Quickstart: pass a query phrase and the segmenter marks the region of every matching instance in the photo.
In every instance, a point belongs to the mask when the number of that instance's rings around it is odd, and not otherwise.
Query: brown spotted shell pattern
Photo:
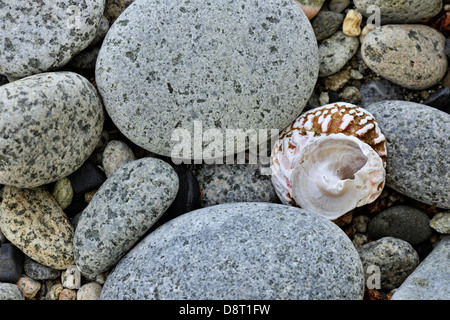
[[[385,183],[386,149],[386,140],[372,114],[362,108],[352,104],[340,102],[334,104],[330,104],[310,110],[299,117],[281,133],[279,139],[273,147],[271,157],[271,174],[272,182],[279,198],[285,204],[300,206],[332,219],[336,218],[354,208],[374,201],[381,193]],[[322,184],[328,185],[328,189],[323,192]],[[344,169],[351,172],[346,175],[341,174]],[[316,204],[312,205],[309,196]],[[350,197],[360,197],[355,200]]]

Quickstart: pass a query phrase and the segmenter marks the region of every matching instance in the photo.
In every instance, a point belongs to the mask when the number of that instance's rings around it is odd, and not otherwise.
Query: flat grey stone
[[[75,261],[82,273],[92,278],[98,274],[107,270],[118,262],[123,255],[132,247],[168,208],[175,198],[178,190],[179,181],[176,173],[168,163],[155,158],[143,158],[138,160],[124,164],[105,181],[96,193],[82,214],[75,231],[74,242],[74,251]]]
[[[24,267],[24,271],[27,276],[35,280],[46,280],[59,278],[61,274],[60,270],[55,269],[45,266],[40,263],[33,260],[27,256],[25,256]]]
[[[342,26],[344,18],[343,14],[331,11],[325,11],[321,10],[311,22],[317,41],[323,40],[331,36],[337,32]]]
[[[334,74],[341,70],[345,65],[356,53],[359,47],[359,41],[358,37],[353,37],[345,35],[342,31],[338,31],[332,36],[322,41],[319,45],[319,77],[326,77]]]
[[[379,9],[381,21],[379,21],[383,24],[419,23],[423,20],[436,16],[442,10],[443,0],[429,0],[425,1],[421,0],[396,1],[388,0],[354,0],[354,4],[360,13],[367,17],[369,17],[375,13],[370,7],[375,7]]]
[[[0,283],[0,300],[26,300],[22,291],[17,285],[10,283]]]
[[[49,72],[28,77],[13,82],[0,87],[0,131],[1,135],[0,144],[0,184],[10,185],[22,188],[32,188],[53,182],[67,176],[79,168],[91,154],[100,138],[104,120],[103,106],[94,86],[85,78],[73,72]]]
[[[432,230],[430,226],[430,219],[424,211],[413,207],[405,206],[393,206],[381,212],[371,219],[368,225],[368,235],[373,239],[377,239],[388,236],[398,238],[404,240],[413,245],[418,244],[429,239],[432,234]]]
[[[373,114],[387,140],[387,148],[386,185],[391,188],[409,197],[425,203],[446,209],[450,209],[450,174],[450,129],[450,115],[434,108],[420,104],[404,101],[384,101],[365,107],[369,112]]]
[[[392,297],[392,300],[450,300],[450,236],[447,236],[442,239],[427,257],[402,284],[395,292]]]
[[[387,25],[377,28],[366,35],[362,43],[361,50],[363,60],[370,69],[384,78],[408,89],[417,90],[422,90],[430,87],[438,83],[446,75],[448,63],[445,53],[445,37],[438,31],[425,25],[414,24],[416,25]]]
[[[233,203],[214,206],[189,212],[168,222],[147,236],[120,261],[105,282],[101,296],[102,300],[149,299],[201,299],[235,300],[246,299],[363,299],[364,277],[361,263],[356,250],[350,240],[340,228],[329,220],[296,207],[267,203]]]
[[[69,2],[64,0],[44,1],[14,0],[3,0],[0,4],[0,54],[0,73],[13,78],[20,78],[43,72],[54,70],[64,65],[79,52],[88,46],[94,38],[102,17],[104,6],[104,0],[73,0]]]
[[[283,129],[297,117],[305,106],[317,80],[318,68],[317,43],[310,23],[298,4],[289,0],[269,0],[256,3],[242,0],[222,0],[207,2],[200,0],[163,2],[151,0],[136,0],[124,11],[111,27],[103,42],[96,65],[96,81],[109,115],[120,131],[135,144],[156,154],[171,157],[174,147],[187,140],[188,150],[198,145],[204,149],[210,144],[200,136],[209,129],[216,129],[225,136],[227,129],[242,129],[241,138],[248,129]],[[207,159],[214,158],[193,152],[186,158],[200,158]],[[224,150],[224,156],[245,150],[231,148]],[[203,127],[195,134],[194,127],[196,123]],[[184,158],[177,153],[174,158]]]
[[[403,240],[391,237],[385,237],[378,240],[370,242],[361,246],[357,249],[359,254],[366,274],[367,280],[370,283],[371,272],[375,270],[369,267],[379,267],[380,285],[382,287],[377,289],[391,290],[399,287],[402,283],[414,270],[419,264],[419,258],[418,254],[410,244]]]

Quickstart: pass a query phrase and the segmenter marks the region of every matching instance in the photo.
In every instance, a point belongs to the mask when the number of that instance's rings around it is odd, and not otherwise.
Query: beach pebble
[[[102,287],[99,283],[95,282],[90,282],[81,286],[77,293],[77,300],[99,300],[101,295]]]
[[[437,15],[442,8],[443,0],[429,0],[425,1],[421,0],[395,1],[389,0],[354,0],[354,5],[364,16],[369,17],[375,13],[371,8],[376,8],[381,15],[381,24],[395,24],[414,23],[418,23],[423,20],[431,18]]]
[[[0,300],[25,300],[25,297],[22,291],[17,285],[10,283],[1,283],[0,281]]]
[[[336,12],[330,11],[320,11],[317,15],[311,22],[317,41],[323,40],[331,36],[337,32],[341,27],[344,19],[344,15]]]
[[[156,158],[143,158],[124,165],[114,172],[100,188],[82,214],[76,229],[74,239],[74,250],[75,260],[82,273],[92,277],[107,270],[118,262],[122,257],[157,220],[168,208],[175,198],[179,187],[179,182],[177,174],[169,164]]]
[[[450,234],[450,211],[447,211],[439,213],[432,218],[430,222],[430,227],[437,231],[438,232],[444,234]]]
[[[438,31],[430,27],[416,24],[418,25],[386,25],[375,29],[365,36],[361,47],[362,57],[367,66],[374,72],[386,79],[406,88],[416,90],[422,90],[430,87],[442,80],[446,73],[448,64],[444,50],[445,46],[445,37]]]
[[[105,171],[106,177],[110,176],[122,165],[129,162],[136,160],[136,156],[134,154],[132,150],[125,142],[118,140],[110,140],[106,146],[103,152],[102,163]]]
[[[42,280],[55,279],[60,277],[61,273],[61,271],[43,265],[37,262],[26,256],[25,255],[24,268],[24,273],[29,277],[35,280]]]
[[[367,226],[370,220],[371,219],[367,216],[363,215],[360,215],[353,218],[353,222],[355,229],[356,232],[362,233],[366,233],[367,231]]]
[[[269,175],[263,175],[260,170],[262,165],[238,164],[228,164],[224,164],[202,165],[196,172],[196,176],[202,191],[201,196],[201,204],[203,207],[232,202],[271,202],[280,203],[274,189]]]
[[[64,288],[62,284],[60,283],[55,283],[54,285],[50,287],[49,291],[47,292],[45,296],[45,300],[50,300],[54,301],[55,300],[59,300],[59,296],[62,290],[64,290]]]
[[[330,0],[330,2],[328,5],[330,10],[336,12],[340,13],[344,11],[350,4],[353,1],[349,0]]]
[[[363,18],[361,14],[357,11],[352,9],[348,11],[343,22],[343,33],[348,36],[353,36],[355,37],[360,35],[361,33],[361,25]]]
[[[357,249],[366,273],[368,279],[371,275],[371,266],[379,268],[380,283],[381,287],[377,289],[391,290],[400,286],[403,282],[414,270],[419,264],[419,256],[412,246],[407,242],[400,239],[389,237],[385,237],[375,241],[373,241],[361,246]]]
[[[367,106],[373,103],[388,100],[402,100],[403,96],[401,87],[385,79],[382,79],[378,81],[373,80],[362,84],[360,90],[361,96],[361,100],[360,105],[363,107]]]
[[[296,0],[300,5],[300,6],[308,18],[310,20],[316,16],[319,12],[325,0]]]
[[[168,222],[147,236],[120,261],[108,277],[101,294],[101,300],[144,299],[221,299],[230,300],[249,299],[314,299],[318,300],[335,299],[363,299],[364,277],[359,256],[347,235],[337,226],[329,220],[296,207],[267,203],[232,203],[209,207],[189,212]]]
[[[347,86],[342,92],[341,96],[344,101],[353,104],[358,104],[361,100],[361,96],[362,98],[360,91],[354,86]]]
[[[353,37],[345,35],[342,31],[338,31],[332,36],[322,41],[319,45],[319,77],[327,77],[341,70],[345,65],[356,53],[359,47],[359,41],[358,37]]]
[[[17,282],[16,283],[16,284],[20,289],[23,293],[25,298],[27,299],[31,299],[35,297],[40,289],[41,289],[41,283],[27,276],[21,276]]]
[[[445,112],[448,114],[450,113],[450,87],[445,87],[440,89],[439,89],[430,95],[428,98],[424,100],[422,104],[430,106]]]
[[[307,103],[317,79],[318,67],[317,43],[310,23],[296,1],[280,0],[268,0],[256,3],[238,0],[231,5],[225,0],[217,0],[206,4],[201,0],[194,0],[187,2],[173,1],[165,5],[149,0],[136,0],[125,10],[110,28],[103,42],[96,64],[96,82],[109,116],[120,131],[135,144],[153,153],[174,158],[183,158],[184,154],[177,154],[176,149],[181,146],[191,151],[196,146],[207,147],[210,143],[198,135],[210,129],[225,135],[227,129],[241,129],[237,136],[242,137],[249,128],[255,130],[273,128],[281,130],[295,119]],[[206,155],[195,150],[185,157],[211,159]],[[228,148],[222,156],[242,151]],[[292,35],[285,41],[287,34]]]
[[[65,288],[59,293],[59,297],[58,300],[77,300],[77,291],[72,289]]]
[[[73,237],[74,231],[68,219],[56,201],[44,187],[40,187],[31,189],[21,189],[8,186],[4,188],[3,196],[3,200],[0,206],[0,228],[7,238],[18,248],[28,256],[34,260],[46,266],[59,270],[64,269],[68,266],[73,263]]]
[[[74,56],[89,45],[94,38],[102,17],[104,6],[104,0],[76,0],[69,3],[64,0],[55,0],[51,2],[41,1],[15,0],[4,0],[1,5],[0,16],[0,65],[0,73],[9,77],[20,78],[43,72],[54,70],[64,65]]]
[[[449,257],[450,253],[450,237],[447,236],[441,240],[434,249],[427,257],[401,285],[395,292],[392,297],[392,300],[450,300],[450,261]]]
[[[63,210],[67,208],[71,203],[73,198],[73,189],[71,185],[70,179],[66,177],[59,180],[55,183],[55,184],[53,188],[52,195],[58,203]]]
[[[11,243],[5,243],[0,246],[0,282],[15,283],[17,282],[21,275],[24,267],[24,254],[15,246]]]
[[[63,287],[70,289],[79,289],[81,285],[81,274],[80,270],[77,265],[70,265],[67,269],[62,272],[61,276],[61,280]]]
[[[392,237],[404,240],[413,245],[418,244],[429,239],[432,234],[432,230],[430,226],[430,219],[426,213],[419,209],[403,205],[401,206],[393,206],[379,213],[371,219],[368,225],[368,235],[373,239],[377,239],[385,237]]]
[[[68,177],[70,179],[74,193],[79,195],[94,190],[98,188],[105,182],[107,178],[104,172],[94,163],[90,160],[86,160],[82,166]]]
[[[18,80],[0,87],[0,131],[2,135],[0,142],[0,184],[10,185],[22,188],[31,188],[54,182],[70,174],[80,167],[93,151],[100,137],[103,125],[104,117],[101,100],[92,84],[85,78],[73,72],[48,72]]]
[[[105,14],[106,18],[110,21],[111,25],[119,16],[134,0],[106,0],[105,7]]]
[[[388,154],[386,172],[386,185],[398,192],[416,200],[445,209],[450,209],[450,174],[450,133],[448,129],[450,125],[450,115],[434,108],[420,104],[404,101],[386,101],[372,104],[366,108],[377,120],[381,130],[386,137]]]

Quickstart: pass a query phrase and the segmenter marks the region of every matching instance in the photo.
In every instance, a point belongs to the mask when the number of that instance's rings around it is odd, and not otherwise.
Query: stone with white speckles
[[[73,72],[49,72],[28,77],[0,86],[0,184],[10,185],[22,188],[32,188],[53,182],[69,175],[81,166],[93,151],[100,138],[104,120],[103,106],[94,86],[85,78]]]
[[[95,36],[104,10],[104,0],[73,0],[69,2],[64,0],[44,1],[14,0],[3,0],[0,4],[0,54],[0,73],[13,78],[20,78],[43,72],[54,70],[64,65],[74,56],[89,45]]]
[[[22,291],[16,284],[8,283],[0,283],[0,300],[25,300],[25,297]]]
[[[383,101],[369,105],[365,108],[374,115],[377,120],[382,131],[386,137],[388,154],[386,172],[386,185],[391,188],[407,196],[422,202],[442,208],[450,209],[450,174],[450,122],[450,115],[439,110],[425,105],[404,101]]]
[[[190,139],[188,146],[202,145],[200,134],[209,129],[217,129],[225,136],[225,129],[241,129],[237,136],[243,137],[247,129],[282,129],[295,119],[305,106],[317,80],[318,68],[317,43],[310,23],[298,4],[290,0],[268,0],[259,2],[238,0],[223,0],[207,2],[201,0],[164,2],[149,0],[136,0],[124,11],[111,27],[103,42],[96,65],[96,81],[109,115],[120,131],[135,144],[157,154],[170,157],[181,139]],[[245,150],[228,148],[222,156]],[[199,154],[192,153],[189,158],[200,158]],[[203,126],[195,132],[195,124]],[[209,146],[205,136],[203,147]]]
[[[121,258],[157,220],[165,211],[176,197],[179,184],[178,176],[171,166],[163,161],[155,158],[142,158],[122,166],[109,177],[96,193],[88,206],[83,212],[76,228],[74,239],[74,250],[75,260],[82,273],[91,278],[115,265]]]
[[[295,207],[276,204],[254,202],[223,204],[189,212],[168,222],[147,236],[120,261],[107,279],[101,294],[101,300],[130,299],[161,299],[190,300],[217,299],[221,300],[260,299],[363,299],[364,277],[361,261],[353,244],[337,225],[322,217]]]

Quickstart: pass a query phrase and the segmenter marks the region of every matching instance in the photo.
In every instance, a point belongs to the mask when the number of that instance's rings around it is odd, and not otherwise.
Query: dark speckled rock
[[[166,223],[145,238],[122,259],[108,277],[102,291],[101,300],[144,299],[193,299],[243,300],[276,299],[363,299],[364,279],[361,261],[354,246],[342,230],[329,220],[296,207],[267,203],[234,203],[214,206],[189,212]]]
[[[115,265],[120,259],[158,219],[170,205],[177,194],[179,183],[177,174],[170,165],[161,160],[153,158],[143,158],[123,165],[109,177],[96,193],[82,214],[75,231],[74,246],[75,262],[84,275],[93,277]]]
[[[286,0],[247,1],[241,0],[219,0],[206,2],[201,0],[160,2],[152,0],[136,0],[124,11],[111,27],[103,42],[96,65],[96,81],[109,115],[120,131],[134,143],[156,154],[170,157],[179,137],[173,130],[179,129],[186,139],[190,137],[189,146],[201,145],[199,133],[215,128],[225,136],[226,129],[242,129],[241,138],[248,129],[283,129],[299,115],[309,99],[317,79],[318,69],[317,43],[311,25],[296,1]],[[194,128],[196,123],[202,125],[195,135]],[[224,151],[231,155],[235,150],[229,148]],[[192,158],[199,158],[199,154],[191,154]],[[205,137],[203,147],[209,144]]]
[[[29,257],[38,262],[44,265],[58,270],[65,269],[73,263],[73,238],[74,230],[66,216],[56,201],[44,187],[40,187],[31,189],[20,189],[10,186],[5,186],[3,193],[3,201],[0,206],[0,228],[7,239],[10,241]]]
[[[428,204],[443,208],[450,208],[450,129],[450,115],[434,108],[420,104],[403,101],[385,101],[372,104],[365,108],[373,114],[386,138],[388,152],[386,174],[386,185],[391,188],[409,197]]]
[[[0,282],[16,283],[19,279],[23,271],[24,267],[24,253],[11,243],[9,242],[0,245]]]
[[[364,38],[361,48],[362,57],[367,66],[373,71],[386,79],[406,88],[416,90],[420,90],[428,88],[438,83],[446,75],[448,63],[445,53],[445,38],[441,33],[434,29],[425,25],[417,25],[386,25],[369,32]]]
[[[0,87],[0,184],[10,185],[22,188],[32,188],[53,182],[69,175],[81,166],[93,151],[100,138],[104,119],[102,103],[93,85],[85,78],[75,73],[69,72],[54,72],[31,76]]]
[[[95,36],[102,17],[104,6],[104,0],[76,0],[68,1],[64,0],[42,1],[16,0],[2,0],[0,4],[0,73],[13,78],[20,78],[39,73],[54,70],[64,65],[79,52],[88,46]]]
[[[201,198],[201,203],[204,207],[218,204],[234,202],[271,202],[280,203],[274,189],[269,175],[262,175],[260,171],[261,165],[239,164],[217,164],[209,165],[205,164],[197,167],[195,173],[202,191]]]

